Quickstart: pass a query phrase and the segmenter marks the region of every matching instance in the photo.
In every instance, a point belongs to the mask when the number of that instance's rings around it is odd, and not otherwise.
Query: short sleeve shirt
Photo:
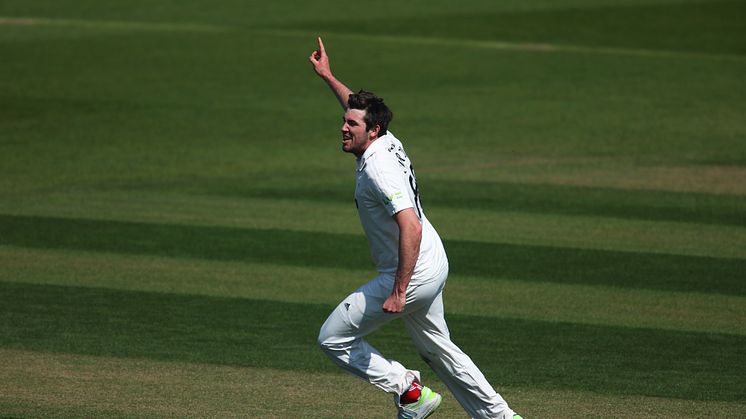
[[[370,245],[371,255],[380,273],[395,273],[398,266],[399,227],[392,215],[409,208],[413,208],[423,226],[423,232],[419,256],[413,279],[435,275],[447,268],[447,261],[440,238],[425,216],[421,203],[413,166],[400,141],[390,132],[372,142],[357,162],[357,175],[355,199],[360,219]]]

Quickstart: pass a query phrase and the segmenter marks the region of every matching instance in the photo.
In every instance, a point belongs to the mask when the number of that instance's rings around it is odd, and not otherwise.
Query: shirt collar
[[[384,143],[388,142],[384,140],[389,136],[388,132],[387,134],[374,140],[367,148],[359,159],[357,159],[357,170],[362,171],[365,166],[366,160],[372,156],[375,152],[383,147],[385,147]]]

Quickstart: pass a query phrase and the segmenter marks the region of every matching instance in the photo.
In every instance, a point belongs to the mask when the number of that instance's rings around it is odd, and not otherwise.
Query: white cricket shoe
[[[430,388],[423,386],[419,399],[415,402],[403,405],[396,402],[398,410],[398,419],[424,419],[431,415],[439,406],[442,400],[442,396],[430,389]]]

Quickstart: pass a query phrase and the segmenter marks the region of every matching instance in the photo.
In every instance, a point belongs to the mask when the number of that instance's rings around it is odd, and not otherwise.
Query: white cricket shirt
[[[390,132],[375,140],[357,161],[357,178],[355,194],[355,200],[361,222],[369,242],[371,255],[380,273],[394,274],[398,266],[399,227],[392,215],[402,210],[409,208],[414,208],[423,227],[419,256],[412,277],[413,281],[426,281],[439,275],[448,268],[447,258],[439,235],[427,219],[421,205],[414,171],[400,141]]]

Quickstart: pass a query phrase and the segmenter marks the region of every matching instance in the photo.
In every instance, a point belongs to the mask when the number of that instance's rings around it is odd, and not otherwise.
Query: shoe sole
[[[427,418],[432,415],[442,402],[442,396],[438,395],[436,401],[434,405],[429,411],[429,412],[424,415],[426,416],[423,416],[423,419]]]

